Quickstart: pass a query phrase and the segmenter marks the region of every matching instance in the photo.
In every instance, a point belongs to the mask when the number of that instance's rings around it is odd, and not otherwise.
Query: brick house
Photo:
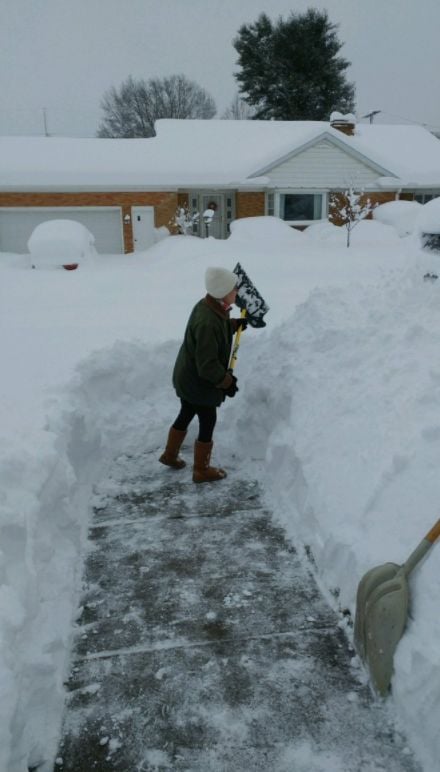
[[[178,205],[201,214],[210,206],[216,210],[210,229],[204,228],[202,216],[194,228],[194,235],[227,238],[232,219],[275,214],[299,229],[328,217],[329,203],[351,185],[374,201],[383,202],[400,197],[424,202],[440,194],[440,141],[423,127],[373,124],[355,125],[353,117],[333,114],[331,122],[314,122],[163,120],[157,122],[157,136],[149,139],[89,139],[45,137],[0,137],[0,251],[27,252],[27,239],[36,225],[47,219],[66,218],[81,221],[94,234],[98,251],[104,253],[119,253],[145,249],[155,241],[157,228],[171,226]]]

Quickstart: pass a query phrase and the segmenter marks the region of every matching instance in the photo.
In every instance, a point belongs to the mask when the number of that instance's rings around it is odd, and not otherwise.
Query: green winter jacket
[[[224,400],[224,389],[231,385],[233,376],[227,371],[231,350],[234,327],[233,323],[229,318],[229,312],[224,310],[216,300],[208,295],[196,304],[189,318],[182,345],[177,357],[173,373],[173,384],[178,397],[194,405],[219,406]]]

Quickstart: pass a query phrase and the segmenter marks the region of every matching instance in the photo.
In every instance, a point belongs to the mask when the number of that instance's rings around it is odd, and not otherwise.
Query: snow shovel
[[[359,584],[357,594],[354,633],[355,648],[361,659],[367,664],[375,692],[384,697],[389,690],[393,669],[394,652],[406,626],[409,602],[408,576],[425,555],[440,535],[440,521],[439,519],[402,566],[392,563],[387,563],[373,568],[364,575]]]
[[[263,318],[269,309],[269,307],[251,281],[239,262],[238,262],[233,271],[237,276],[237,282],[236,286],[237,292],[237,296],[235,302],[240,309],[246,311],[246,317],[252,327],[262,327],[267,326]]]
[[[244,270],[238,262],[233,271],[238,277],[236,288],[237,288],[237,296],[235,302],[237,306],[241,309],[241,318],[246,318],[251,326],[256,327],[264,327],[266,324],[263,318],[269,307],[255,287]],[[230,361],[228,369],[232,372],[235,368],[242,330],[241,325],[235,335]]]

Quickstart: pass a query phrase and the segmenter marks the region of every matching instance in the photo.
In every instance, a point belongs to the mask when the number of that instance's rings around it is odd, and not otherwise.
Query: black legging
[[[173,425],[174,428],[180,431],[185,431],[196,414],[197,414],[199,422],[199,431],[198,440],[201,442],[210,442],[212,437],[217,418],[217,412],[216,407],[207,406],[193,405],[184,400],[181,400],[181,410]]]

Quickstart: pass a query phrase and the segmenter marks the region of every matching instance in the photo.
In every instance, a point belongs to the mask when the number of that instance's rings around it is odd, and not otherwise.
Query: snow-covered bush
[[[193,231],[193,226],[197,224],[199,220],[199,212],[195,211],[191,213],[187,206],[181,206],[177,208],[174,216],[170,222],[172,228],[182,235],[192,235]]]
[[[440,252],[440,196],[433,199],[421,207],[421,210],[416,222],[417,231],[420,236],[422,246],[429,249]]]
[[[351,234],[354,228],[372,212],[374,205],[365,195],[363,191],[357,192],[351,184],[350,187],[341,195],[339,195],[330,202],[330,209],[332,210],[329,215],[330,220],[334,219],[338,222],[342,222],[346,229],[346,246],[349,247],[351,242]]]
[[[378,205],[373,212],[373,219],[390,226],[394,227],[400,237],[404,237],[414,232],[415,224],[423,205],[416,201],[396,200],[398,201],[391,201]]]
[[[78,264],[83,260],[96,254],[94,244],[95,238],[85,226],[78,222],[71,220],[60,219],[47,221],[38,225],[33,231],[28,241],[28,246],[33,267],[57,267],[72,264]]]

